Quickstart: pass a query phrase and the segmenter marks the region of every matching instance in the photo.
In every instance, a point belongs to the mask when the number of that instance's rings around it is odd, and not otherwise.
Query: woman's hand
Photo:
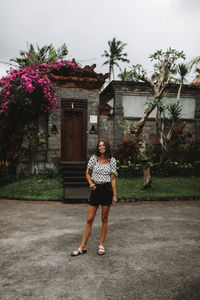
[[[92,190],[95,190],[96,188],[96,186],[93,182],[90,186],[91,191]]]
[[[115,196],[113,196],[112,200],[112,204],[115,205],[117,201],[117,197]]]

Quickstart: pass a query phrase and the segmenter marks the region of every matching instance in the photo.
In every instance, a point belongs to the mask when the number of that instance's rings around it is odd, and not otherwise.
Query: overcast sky
[[[184,50],[188,60],[196,56],[200,56],[200,41],[199,37],[200,21],[200,0],[31,0],[0,0],[0,61],[9,62],[10,59],[19,55],[19,50],[27,50],[27,42],[42,46],[52,43],[57,48],[64,43],[68,44],[69,58],[75,58],[83,65],[97,63],[96,72],[108,73],[108,67],[101,67],[104,60],[101,56],[106,48],[108,50],[107,41],[115,37],[125,43],[128,43],[125,49],[132,64],[140,63],[146,68],[150,70],[149,55],[153,53],[158,49],[167,49],[169,46],[178,50]],[[0,75],[5,74],[5,70],[10,67],[0,64]],[[125,64],[121,64],[122,69],[129,66]]]

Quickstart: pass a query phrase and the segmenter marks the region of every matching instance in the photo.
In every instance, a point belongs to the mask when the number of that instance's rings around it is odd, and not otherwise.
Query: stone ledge
[[[125,203],[140,202],[167,201],[200,201],[200,196],[177,196],[175,197],[140,197],[122,198],[118,198],[118,202],[116,203]],[[35,199],[24,199],[17,197],[7,198],[9,197],[0,197],[0,201],[3,200],[15,200],[28,201],[44,202],[55,202],[69,204],[87,204],[89,199],[89,197],[82,198],[82,199],[74,197],[64,198],[59,200],[51,199],[47,200]]]

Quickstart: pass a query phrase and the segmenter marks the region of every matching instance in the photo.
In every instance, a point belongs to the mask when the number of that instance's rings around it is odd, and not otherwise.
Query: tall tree
[[[28,45],[28,50],[26,51],[20,51],[20,56],[22,57],[10,59],[12,61],[18,64],[20,68],[24,68],[26,66],[33,64],[38,65],[36,64],[40,64],[44,62],[46,63],[50,63],[56,60],[62,59],[68,54],[68,50],[66,44],[64,43],[61,47],[56,50],[52,44],[48,45],[46,45],[40,48],[38,44],[36,50],[33,44]]]
[[[177,67],[176,63],[179,58],[185,59],[185,55],[182,50],[181,52],[175,50],[175,49],[170,48],[163,52],[162,49],[158,50],[149,57],[154,64],[154,72],[151,78],[148,77],[147,73],[142,66],[138,64],[133,66],[132,65],[132,70],[128,74],[131,80],[137,80],[145,82],[151,86],[152,90],[153,96],[148,99],[148,105],[143,114],[140,120],[135,123],[129,124],[126,122],[124,122],[125,131],[129,132],[135,136],[136,144],[138,145],[138,149],[143,162],[142,164],[144,176],[144,187],[149,185],[151,181],[150,170],[150,166],[146,152],[146,143],[145,139],[142,135],[144,126],[149,116],[154,109],[159,105],[166,87],[170,82],[173,75]]]
[[[109,50],[104,50],[104,54],[102,54],[102,57],[105,57],[107,60],[102,64],[105,65],[109,65],[109,80],[111,80],[111,76],[113,75],[113,80],[114,78],[114,66],[117,66],[121,71],[121,68],[118,62],[120,62],[120,61],[129,63],[130,62],[127,58],[127,53],[123,52],[124,48],[127,44],[122,42],[123,41],[118,40],[117,41],[115,37],[110,41],[108,41]]]
[[[176,70],[176,72],[179,76],[180,77],[174,81],[179,84],[179,87],[177,95],[176,103],[165,105],[160,101],[158,106],[157,107],[158,122],[159,128],[159,132],[158,134],[162,149],[161,161],[164,161],[168,153],[168,151],[171,141],[172,135],[175,127],[179,122],[180,124],[181,113],[182,109],[181,108],[180,102],[181,98],[181,92],[184,82],[186,82],[186,76],[190,71],[186,64],[178,64]],[[165,112],[168,111],[168,117],[166,117]]]

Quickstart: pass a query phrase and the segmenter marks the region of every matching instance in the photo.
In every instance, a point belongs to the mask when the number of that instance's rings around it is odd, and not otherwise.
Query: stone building
[[[86,163],[89,157],[93,152],[99,139],[107,139],[113,151],[125,139],[130,139],[133,137],[124,135],[122,127],[119,126],[119,121],[126,120],[132,122],[140,119],[144,111],[146,102],[151,93],[151,89],[148,84],[139,82],[132,82],[112,81],[100,92],[109,74],[98,74],[94,71],[95,65],[91,67],[63,69],[55,70],[50,76],[56,87],[59,107],[56,113],[48,116],[41,115],[38,119],[38,131],[42,134],[47,137],[46,147],[38,153],[37,158],[31,161],[32,173],[39,173],[60,167],[63,177],[65,201],[85,198],[87,201],[89,191],[87,182],[85,176]],[[186,121],[187,126],[186,130],[190,130],[195,138],[200,138],[200,87],[184,85],[182,89],[181,100],[183,117]],[[153,111],[145,125],[143,133],[149,139],[155,136],[155,112]],[[172,103],[176,101],[176,97],[179,85],[170,85],[166,88],[165,95],[165,100]],[[18,167],[18,173],[29,166],[30,170],[30,159],[22,160]]]
[[[57,95],[59,104],[59,108],[56,114],[51,114],[48,119],[48,134],[49,132],[48,142],[47,161],[49,165],[55,162],[61,161],[78,162],[82,161],[82,162],[86,161],[89,155],[93,152],[99,137],[98,133],[99,119],[99,97],[100,89],[103,85],[108,75],[98,74],[94,71],[95,65],[91,67],[79,68],[64,73],[52,74],[51,79],[56,85]]]
[[[106,139],[110,142],[112,150],[117,149],[117,146],[122,143],[123,139],[131,139],[131,135],[125,136],[122,127],[119,126],[119,122],[125,119],[131,122],[139,120],[144,112],[146,102],[151,93],[151,88],[148,84],[140,82],[132,82],[112,81],[99,93],[108,75],[98,74],[94,71],[95,65],[91,67],[77,68],[66,70],[59,70],[51,74],[51,79],[56,85],[59,108],[56,114],[50,114],[48,118],[43,116],[39,117],[39,131],[48,137],[46,150],[39,157],[38,161],[39,165],[39,169],[52,168],[60,162],[86,162],[91,154],[94,150],[98,140],[102,138]],[[194,86],[184,85],[181,94],[182,113],[187,125],[186,130],[190,130],[195,138],[200,138],[200,87]],[[155,111],[153,111],[145,125],[143,134],[150,138],[155,135]],[[164,99],[169,102],[175,102],[179,85],[169,85],[166,89]]]
[[[132,139],[132,135],[124,135],[123,128],[119,126],[119,121],[126,120],[129,122],[139,121],[142,116],[145,109],[145,104],[151,95],[151,88],[148,84],[141,82],[131,82],[113,81],[100,93],[99,131],[100,137],[103,136],[110,140],[113,148],[116,149],[119,144],[121,144],[122,140]],[[200,87],[193,85],[183,85],[181,93],[181,98],[180,103],[182,107],[182,118],[186,121],[186,125],[185,129],[191,132],[194,139],[200,139]],[[148,139],[156,136],[155,120],[156,110],[154,110],[150,115],[144,127],[143,134]],[[179,86],[180,85],[172,84],[167,86],[164,94],[163,101],[166,103],[175,103]]]

